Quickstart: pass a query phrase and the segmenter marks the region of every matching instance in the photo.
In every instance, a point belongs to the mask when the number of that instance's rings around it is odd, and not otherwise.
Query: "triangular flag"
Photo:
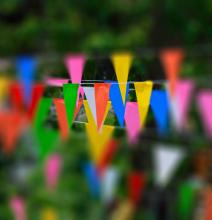
[[[69,125],[69,127],[71,127],[73,122],[74,114],[76,108],[77,98],[78,91],[79,85],[77,84],[64,84],[63,87],[64,98],[66,109],[67,116]]]
[[[26,220],[26,211],[25,202],[23,198],[19,197],[15,197],[17,196],[13,197],[10,200],[10,206],[13,212],[13,214],[15,218],[15,220]]]
[[[191,219],[192,214],[194,205],[195,203],[195,199],[196,195],[194,187],[189,183],[184,183],[179,186],[179,195],[178,202],[179,206],[179,211],[178,211],[180,219],[185,220]]]
[[[154,158],[155,166],[154,164],[155,169],[154,171],[156,183],[162,186],[165,186],[169,181],[173,175],[179,164],[183,158],[184,157],[184,153],[181,149],[174,147],[170,146],[166,146],[161,144],[156,146],[155,145],[154,154]]]
[[[103,154],[105,153],[105,149],[110,140],[111,137],[114,130],[114,127],[112,126],[104,125],[101,130],[100,133],[97,128],[94,124],[88,123],[86,125],[86,130],[90,143],[90,147],[91,157],[95,163],[96,164],[98,164],[99,163],[101,159]]]
[[[204,210],[205,208],[204,212],[205,210],[204,216],[204,220],[211,220],[212,218],[212,205],[211,207],[212,201],[212,191],[211,186],[210,188],[205,190],[204,197],[204,206],[205,204]]]
[[[82,76],[85,63],[86,59],[85,55],[81,54],[70,54],[65,57],[65,64],[68,70],[69,75],[72,82],[72,83],[79,84],[81,83]]]
[[[41,220],[58,220],[58,219],[57,215],[54,209],[52,208],[46,208],[42,210],[41,216]]]
[[[96,124],[97,124],[96,106],[95,96],[95,92],[93,87],[83,87],[87,101],[88,104],[92,114],[92,116]]]
[[[125,112],[125,117],[126,127],[128,138],[130,143],[136,143],[138,140],[138,135],[140,130],[139,115],[138,105],[137,102],[127,102]]]
[[[0,79],[0,103],[1,103],[7,94],[10,82],[10,81],[7,77],[1,76]]]
[[[62,84],[67,84],[69,81],[69,79],[57,78],[52,78],[50,77],[46,79],[45,83],[49,86],[61,87],[64,85]]]
[[[150,100],[152,110],[156,120],[160,134],[165,134],[167,131],[168,127],[169,109],[169,105],[168,98],[167,94],[165,90],[153,90],[151,97],[151,102]]]
[[[101,195],[104,202],[108,204],[109,203],[113,200],[114,196],[114,195],[116,192],[118,182],[119,178],[119,173],[117,169],[113,167],[108,167],[110,168],[107,168],[103,175],[101,179]]]
[[[139,110],[140,126],[143,127],[144,127],[147,115],[149,108],[150,103],[150,99],[152,91],[153,84],[152,81],[147,81],[143,82],[136,82],[134,83],[136,94],[138,105]]]
[[[125,90],[126,94],[125,96],[126,100],[123,102],[121,95],[120,89],[118,83],[112,83],[110,87],[110,98],[112,105],[112,106],[117,117],[119,123],[122,128],[124,125],[124,119],[125,111],[127,96],[128,96],[129,84],[127,84],[127,89]]]
[[[170,84],[170,91],[171,97],[174,95],[176,87],[176,84],[178,80],[178,76],[180,71],[181,64],[184,56],[184,51],[180,48],[171,48],[169,49],[165,49],[160,52],[160,59],[164,67],[167,78]]]
[[[187,122],[188,112],[190,105],[191,100],[191,96],[194,86],[194,82],[191,80],[180,80],[176,83],[176,87],[175,96],[170,99],[170,107],[173,119],[177,130],[180,131],[186,128]]]
[[[212,117],[211,113],[212,105],[212,91],[210,90],[200,91],[197,97],[197,102],[200,114],[204,125],[205,131],[208,137],[212,137]]]
[[[30,102],[31,98],[31,94],[32,86],[36,69],[37,62],[35,58],[30,56],[20,56],[22,57],[18,57],[16,61],[16,65],[19,79],[24,88],[24,101],[27,105]]]
[[[62,140],[66,140],[69,136],[69,127],[67,118],[65,105],[64,100],[64,99],[55,98],[54,100],[54,104],[56,108],[57,117],[58,119],[58,123],[60,130],[60,132]]]
[[[95,167],[92,163],[86,163],[84,166],[84,170],[88,185],[89,188],[91,193],[94,197],[98,197],[100,192],[100,183],[96,168]]]
[[[145,175],[137,171],[134,171],[130,173],[128,177],[129,196],[129,197],[134,204],[137,204],[141,198],[142,196],[141,194],[144,188],[145,183],[146,179]]]
[[[13,151],[17,141],[21,134],[22,130],[24,127],[26,123],[26,119],[23,114],[21,114],[15,111],[10,111],[8,112],[1,112],[0,115],[0,119],[1,123],[0,130],[2,140],[2,144],[5,152],[8,154],[12,152]]]
[[[47,187],[51,189],[51,190],[55,189],[56,185],[57,185],[59,176],[60,174],[62,159],[59,154],[51,154],[53,155],[49,155],[45,163],[45,175],[46,183]]]
[[[46,157],[52,150],[56,142],[58,136],[58,132],[56,130],[45,128],[45,124],[44,123],[48,114],[48,110],[49,111],[52,104],[53,99],[51,98],[46,98],[46,97],[41,99],[37,109],[34,121],[34,130],[38,140],[39,148],[39,155],[42,160],[46,158]]]
[[[129,72],[132,61],[132,55],[129,53],[117,53],[112,55],[112,60],[114,67],[118,82],[119,82],[119,85],[121,93],[122,101],[125,102],[126,93],[127,83]]]
[[[104,83],[96,83],[94,84],[95,94],[95,101],[96,107],[97,125],[98,129],[100,130],[104,122],[104,117],[106,113],[109,97],[110,84]]]

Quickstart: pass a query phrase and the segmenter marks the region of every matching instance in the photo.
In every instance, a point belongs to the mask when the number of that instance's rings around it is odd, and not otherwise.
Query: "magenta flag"
[[[45,171],[46,183],[47,187],[48,187],[53,190],[56,186],[57,185],[60,172],[61,166],[61,159],[60,155],[56,154],[53,154],[48,157],[48,158],[45,165]]]
[[[135,144],[138,140],[138,136],[140,129],[140,124],[139,115],[138,106],[137,102],[127,102],[125,112],[125,116],[126,128],[129,141],[131,143]]]
[[[45,82],[46,82],[47,85],[52,86],[58,87],[62,87],[64,83],[65,84],[68,83],[69,79],[57,78],[50,77],[48,78],[47,78]]]
[[[211,138],[212,136],[212,91],[210,90],[203,90],[201,91],[200,91],[197,97],[198,108],[200,113],[205,130],[207,136]]]
[[[193,91],[194,86],[194,82],[191,80],[178,80],[176,86],[175,97],[170,100],[172,103],[172,111],[175,125],[178,131],[179,130],[186,129],[187,124],[188,120],[188,114],[190,106],[192,93]]]
[[[13,212],[15,219],[16,220],[26,220],[26,216],[25,203],[23,199],[23,198],[16,196],[15,196],[11,198],[10,201],[10,206]]]

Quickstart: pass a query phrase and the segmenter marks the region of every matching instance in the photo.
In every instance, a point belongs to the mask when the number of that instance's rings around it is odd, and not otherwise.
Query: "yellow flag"
[[[102,126],[102,127],[101,131],[98,131],[98,129],[96,125],[91,123],[87,123],[86,125],[86,129],[90,144],[90,150],[91,156],[94,162],[94,163],[98,164],[98,163],[105,151],[105,148],[111,137],[113,132],[114,128],[113,126],[106,125]]]
[[[7,94],[10,82],[10,80],[9,79],[5,77],[1,77],[0,80],[0,102],[2,102],[4,98]]]
[[[137,99],[139,111],[139,114],[141,126],[142,127],[144,126],[145,122],[149,107],[151,94],[153,85],[152,81],[147,81],[143,82],[136,82],[134,83]]]
[[[57,220],[58,219],[56,213],[54,209],[51,208],[47,208],[43,210],[41,214],[41,219],[44,220]]]
[[[125,103],[126,91],[127,83],[126,85],[128,78],[129,71],[132,61],[132,55],[129,53],[117,53],[112,55],[112,60],[116,74],[118,82],[120,83],[119,85],[123,102],[124,103]]]

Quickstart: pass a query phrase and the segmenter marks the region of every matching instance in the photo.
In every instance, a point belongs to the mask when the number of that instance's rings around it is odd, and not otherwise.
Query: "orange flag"
[[[110,110],[108,109],[107,109],[109,97],[109,94],[110,84],[104,83],[96,83],[94,84],[95,92],[95,98],[96,106],[97,124],[98,130],[100,130],[103,124],[105,117],[106,110]]]
[[[69,129],[68,120],[66,114],[66,110],[65,106],[64,99],[56,98],[54,100],[54,104],[56,108],[57,115],[59,128],[60,128],[60,133],[62,140],[66,140],[68,138],[69,134]]]
[[[167,78],[169,82],[170,95],[173,97],[174,95],[176,84],[180,70],[181,65],[184,55],[184,51],[180,48],[171,48],[169,49],[165,49],[160,52],[160,59],[163,65],[166,75]]]

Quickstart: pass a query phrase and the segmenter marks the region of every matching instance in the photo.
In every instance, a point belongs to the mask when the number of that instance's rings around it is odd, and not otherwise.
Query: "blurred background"
[[[15,60],[19,55],[28,55],[35,56],[38,61],[38,65],[35,77],[35,82],[42,82],[47,76],[60,77],[68,77],[67,71],[64,65],[64,56],[69,53],[87,53],[87,59],[82,80],[116,80],[115,73],[110,58],[111,53],[119,51],[127,51],[135,54],[128,81],[158,80],[165,79],[165,74],[157,53],[162,49],[175,47],[184,49],[185,56],[181,69],[181,77],[194,79],[196,86],[195,93],[202,89],[211,89],[212,81],[211,73],[212,67],[212,0],[163,0],[159,1],[147,0],[105,0],[99,1],[59,0],[2,0],[0,4],[0,74],[17,80]],[[198,214],[203,205],[202,196],[211,184],[211,141],[205,136],[199,115],[193,99],[190,111],[189,132],[178,134],[172,132],[165,137],[157,137],[155,129],[156,125],[152,114],[148,114],[146,131],[141,134],[139,143],[133,148],[129,148],[124,130],[117,129],[114,136],[120,143],[112,164],[118,169],[119,181],[114,199],[105,205],[98,196],[92,196],[82,168],[89,157],[87,150],[84,125],[74,124],[71,136],[66,142],[60,143],[56,151],[63,157],[63,167],[57,189],[51,193],[46,188],[43,167],[38,161],[37,154],[38,147],[30,129],[27,129],[18,141],[15,152],[11,155],[0,154],[0,220],[8,220],[15,219],[9,205],[10,198],[14,195],[22,196],[27,204],[27,215],[29,220],[39,219],[48,220],[112,219],[116,220],[129,219],[161,220],[202,219]],[[182,146],[188,155],[175,176],[165,189],[154,185],[151,152],[152,146],[160,142]],[[130,172],[137,172],[148,173],[149,177],[143,193],[139,192],[139,201],[133,209],[128,202],[128,189],[127,180]],[[61,89],[46,88],[45,96],[61,97]],[[190,189],[190,183],[204,182],[197,190]],[[106,123],[118,125],[116,117],[111,116]],[[50,126],[56,126],[54,111],[50,116]],[[42,210],[54,210],[55,214],[46,214],[47,217],[42,217]],[[82,111],[79,117],[82,121],[84,116]],[[191,181],[197,177],[198,181]]]

